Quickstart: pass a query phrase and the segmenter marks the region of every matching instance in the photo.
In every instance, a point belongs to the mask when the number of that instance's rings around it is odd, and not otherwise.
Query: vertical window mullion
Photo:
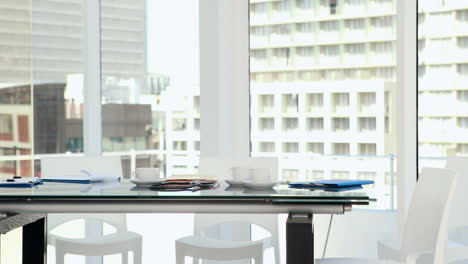
[[[84,73],[84,109],[83,124],[84,146],[84,154],[87,156],[98,156],[102,154],[102,128],[101,105],[101,59],[100,36],[100,1],[88,0],[84,0],[85,8],[83,39],[84,50],[83,61],[85,66]]]

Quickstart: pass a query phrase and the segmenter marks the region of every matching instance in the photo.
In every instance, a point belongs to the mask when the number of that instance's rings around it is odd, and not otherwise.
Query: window
[[[310,176],[311,180],[323,180],[324,178],[324,171],[318,170],[311,170],[310,172]]]
[[[307,94],[306,97],[306,111],[309,112],[320,112],[323,106],[323,94]]]
[[[420,41],[424,41],[424,51],[418,62],[418,98],[419,102],[418,109],[418,137],[419,167],[442,167],[448,155],[467,155],[467,145],[462,136],[468,125],[465,108],[468,103],[468,92],[465,84],[468,70],[466,66],[468,62],[465,52],[468,46],[468,40],[466,36],[466,25],[468,20],[467,3],[463,1],[440,1],[418,0],[419,14],[425,18],[419,22],[418,34]]]
[[[313,131],[322,131],[324,128],[324,122],[323,118],[307,118],[307,130],[312,132]]]
[[[335,112],[341,112],[348,111],[349,105],[349,94],[347,93],[334,93],[332,97],[332,103],[334,111]]]
[[[2,65],[0,72],[0,152],[5,159],[14,156],[25,159],[21,161],[0,161],[0,173],[3,178],[18,175],[27,177],[40,175],[40,164],[31,159],[31,155],[41,155],[83,152],[83,75],[85,70],[82,56],[84,52],[83,43],[83,1],[62,1],[53,2],[33,1],[3,1],[0,10],[3,30],[0,34],[0,61]]]
[[[284,142],[283,145],[283,152],[288,153],[297,153],[299,150],[299,144],[296,142]]]
[[[185,141],[174,141],[173,144],[173,150],[178,151],[186,151],[187,149],[187,142]]]
[[[315,1],[311,0],[296,0],[296,7],[299,9],[312,9],[313,7],[313,2]]]
[[[318,154],[320,155],[324,154],[324,144],[322,143],[307,143],[307,151],[314,154]]]
[[[283,118],[283,131],[288,132],[293,132],[297,130],[298,128],[298,118]]]
[[[3,141],[13,141],[13,120],[12,115],[6,114],[0,114],[0,140]]]
[[[376,144],[370,143],[360,143],[359,146],[359,155],[370,156],[375,156],[377,152],[376,148]]]
[[[368,118],[362,117],[364,118],[359,118],[359,131],[362,132],[375,132],[376,130],[376,118]]]
[[[186,130],[187,126],[187,119],[183,118],[174,118],[173,121],[172,129],[175,131],[182,131]]]
[[[348,131],[350,127],[349,118],[332,118],[332,131],[337,132],[343,132]]]
[[[298,180],[299,178],[299,171],[295,169],[283,169],[282,172],[282,177],[288,178],[291,179]]]
[[[468,129],[468,117],[457,117],[457,127],[459,128]]]
[[[275,152],[275,143],[273,142],[259,142],[259,151],[262,152]]]
[[[298,111],[298,98],[297,94],[286,94],[282,96],[283,100],[283,113],[297,113]]]
[[[332,146],[332,154],[337,155],[349,155],[350,153],[350,144],[348,143],[333,143]]]
[[[346,171],[332,171],[331,174],[332,179],[350,179],[350,172]]]
[[[259,100],[259,112],[262,113],[266,113],[274,111],[275,103],[274,99],[274,95],[260,95],[258,96]]]
[[[396,54],[396,0],[322,0],[316,1],[294,0],[288,2],[286,15],[280,15],[278,9],[281,1],[267,1],[269,17],[267,21],[258,22],[256,12],[250,12],[250,39],[257,37],[257,27],[271,25],[276,39],[260,46],[250,41],[251,54],[257,58],[255,51],[259,49],[265,50],[267,65],[257,68],[252,60],[250,69],[251,119],[251,136],[252,156],[263,156],[259,150],[262,142],[274,141],[277,147],[276,152],[263,155],[279,157],[282,168],[299,170],[301,179],[311,177],[312,170],[321,171],[319,178],[331,178],[332,170],[348,172],[346,177],[357,179],[357,169],[351,165],[341,171],[336,169],[344,163],[361,163],[368,168],[382,167],[376,178],[382,177],[380,171],[390,172],[391,156],[395,154],[397,144],[393,124],[397,123],[394,108],[397,87]],[[389,196],[396,197],[389,188],[376,185],[372,187],[379,196],[379,208],[391,208]],[[276,131],[267,140],[262,132],[267,125],[259,118],[274,118]],[[298,158],[310,159],[299,167],[293,160]],[[285,177],[290,174],[282,174],[282,181],[292,181]],[[266,112],[264,105],[271,105],[271,111]],[[249,5],[256,5],[259,1],[251,0]]]
[[[275,128],[275,122],[274,118],[260,118],[259,121],[259,127],[260,131],[273,131]]]

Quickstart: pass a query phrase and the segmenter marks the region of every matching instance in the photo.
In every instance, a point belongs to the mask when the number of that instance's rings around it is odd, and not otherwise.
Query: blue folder
[[[321,190],[329,192],[341,192],[355,190],[359,190],[364,188],[360,185],[355,185],[357,186],[339,187],[332,187],[314,186],[308,186],[304,187],[300,186],[290,186],[290,188],[307,189],[312,190],[310,191],[317,190]]]
[[[38,178],[23,178],[19,179],[15,179],[15,181],[13,182],[7,182],[7,179],[1,179],[0,182],[0,188],[30,188],[40,184],[42,184],[42,180]]]
[[[293,183],[289,184],[290,187],[299,188],[308,188],[312,187],[315,188],[319,187],[324,188],[340,188],[357,186],[361,186],[367,184],[373,184],[374,182],[375,181],[367,180],[323,180],[319,181],[313,181],[301,182]]]
[[[71,183],[86,184],[90,184],[92,182],[89,178],[88,180],[68,179],[64,178],[60,179],[47,178],[43,178],[44,183],[45,182],[49,182],[66,183]]]

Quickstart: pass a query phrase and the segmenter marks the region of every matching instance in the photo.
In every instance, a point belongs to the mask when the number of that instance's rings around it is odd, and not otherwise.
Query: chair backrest
[[[427,252],[434,252],[434,263],[444,263],[444,251],[447,232],[447,227],[449,208],[454,194],[456,178],[456,173],[452,170],[436,168],[423,168],[415,188],[409,208],[403,235],[401,255],[403,264],[407,257],[416,253]]]
[[[449,228],[456,228],[461,227],[468,226],[468,203],[466,202],[468,199],[468,157],[448,157],[446,165],[446,168],[455,171],[457,174],[457,183],[453,200],[453,206],[451,206],[451,210],[449,220]]]
[[[62,214],[48,214],[47,225],[48,231],[52,231],[55,228],[61,225],[71,221],[80,219],[87,220],[98,220],[108,224],[116,228],[117,232],[126,232],[127,228],[126,215],[124,214]]]
[[[229,169],[236,166],[250,168],[272,168],[272,178],[277,179],[278,177],[278,158],[261,158],[259,157],[239,159],[212,157],[202,157],[200,158],[199,173],[202,174],[219,175],[219,180],[225,179],[229,174]],[[196,214],[194,224],[194,234],[200,234],[210,226],[225,223],[234,222],[255,224],[265,229],[270,232],[272,236],[277,236],[278,222],[276,215],[270,215],[234,214],[218,215],[214,216],[209,214]]]
[[[49,157],[41,159],[41,175],[44,177],[62,177],[65,175],[77,175],[82,170],[87,170],[97,174],[110,174],[115,175],[122,178],[122,169],[121,160],[119,156],[98,156],[96,157]]]

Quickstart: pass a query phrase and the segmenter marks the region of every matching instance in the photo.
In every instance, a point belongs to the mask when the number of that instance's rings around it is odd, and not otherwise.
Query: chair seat
[[[377,245],[378,249],[378,255],[380,259],[387,259],[398,260],[400,257],[400,251],[401,245],[400,241],[396,240],[380,240]],[[452,240],[448,240],[446,246],[447,244],[447,257],[451,257],[452,250],[461,249],[466,250],[466,245],[456,242]],[[432,254],[428,253],[424,253],[420,256],[420,260],[423,264],[425,260],[428,261],[432,258]],[[466,254],[468,258],[468,254]]]
[[[348,258],[325,258],[323,259],[318,259],[314,262],[317,264],[394,264],[398,263],[398,262],[387,260],[378,260],[368,259]]]
[[[214,248],[221,249],[238,248],[249,247],[257,245],[263,244],[264,248],[270,246],[270,237],[262,240],[250,241],[238,241],[220,240],[203,237],[197,236],[187,236],[177,240],[177,243],[181,243],[189,246],[201,248]]]
[[[137,246],[141,245],[142,237],[141,235],[134,232],[120,232],[96,238],[68,238],[52,235],[50,235],[50,244],[55,246],[64,248],[65,252],[72,254],[83,255],[105,255],[122,252],[137,250]]]

